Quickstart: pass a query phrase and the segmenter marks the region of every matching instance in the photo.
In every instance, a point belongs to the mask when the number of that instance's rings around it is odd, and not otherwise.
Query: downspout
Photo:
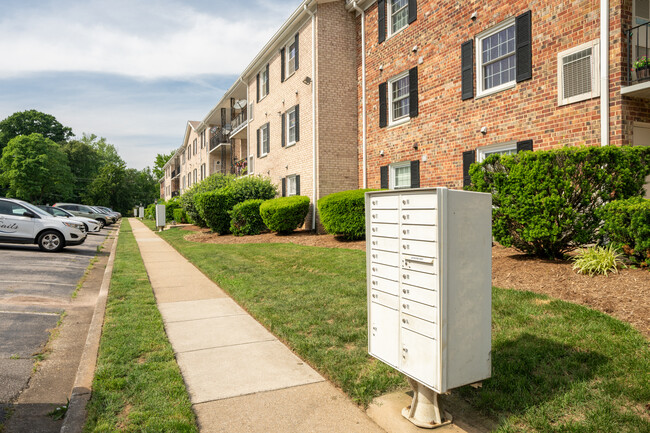
[[[316,104],[315,87],[316,83],[315,70],[315,54],[316,50],[315,43],[315,14],[309,10],[308,6],[312,3],[308,5],[304,5],[303,8],[311,17],[312,43],[311,51],[312,49],[312,67],[311,76],[312,80],[311,84],[312,88],[312,139],[313,157],[312,155],[313,167],[313,192],[312,215],[311,231],[316,229],[316,203],[318,198],[317,189],[317,160],[316,137]]]
[[[251,167],[249,167],[249,163],[250,157],[249,158],[250,146],[250,129],[248,123],[246,129],[246,160],[247,172],[246,176],[249,176],[251,172]],[[249,89],[247,83],[246,84],[240,76],[239,80],[241,84],[245,85],[246,89],[246,107],[248,112],[247,115],[247,123],[250,121],[251,112],[250,108],[249,97]]]
[[[601,117],[600,121],[601,125],[601,146],[605,146],[609,144],[609,0],[601,0],[600,3],[600,81],[600,100]]]
[[[367,148],[366,150],[367,142],[366,107],[366,87],[365,40],[365,11],[359,8],[356,1],[354,1],[351,6],[361,15],[361,36],[362,58],[362,157],[363,161],[362,163],[363,189],[367,189]]]

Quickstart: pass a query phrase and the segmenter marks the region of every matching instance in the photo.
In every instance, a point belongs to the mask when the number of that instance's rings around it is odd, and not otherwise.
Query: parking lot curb
[[[99,343],[101,336],[108,294],[113,268],[119,232],[118,228],[111,248],[110,255],[105,270],[87,337],[75,379],[64,422],[61,428],[60,433],[75,433],[82,432],[86,416],[86,405],[90,398],[98,354]]]

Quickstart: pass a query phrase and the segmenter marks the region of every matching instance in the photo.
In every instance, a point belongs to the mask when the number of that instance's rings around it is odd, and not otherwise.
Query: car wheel
[[[104,220],[100,219],[95,220],[99,223],[100,229],[100,231],[103,227],[104,229],[105,224]]]
[[[37,242],[39,247],[42,251],[51,252],[57,252],[61,250],[65,245],[65,241],[62,235],[55,231],[46,231],[41,233],[39,237]]]

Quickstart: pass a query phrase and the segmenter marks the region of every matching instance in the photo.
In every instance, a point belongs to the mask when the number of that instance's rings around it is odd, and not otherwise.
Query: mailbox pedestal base
[[[402,409],[402,415],[407,419],[418,427],[431,429],[450,424],[453,418],[447,413],[445,418],[438,403],[438,393],[428,388],[415,380],[408,378],[409,383],[413,389],[413,399],[411,405]]]

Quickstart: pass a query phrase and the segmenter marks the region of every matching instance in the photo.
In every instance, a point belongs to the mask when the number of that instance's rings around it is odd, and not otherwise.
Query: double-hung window
[[[297,195],[297,190],[296,185],[297,187],[296,179],[296,175],[292,175],[287,177],[287,196],[292,196]]]
[[[400,163],[390,164],[390,173],[389,177],[390,183],[390,189],[396,189],[411,188],[411,161],[405,161]]]
[[[494,154],[505,155],[509,155],[517,153],[517,141],[509,141],[511,142],[502,143],[494,145],[482,146],[477,148],[477,158],[478,162],[482,162],[489,156]]]
[[[390,36],[398,32],[404,28],[408,26],[408,0],[388,0],[389,12],[389,23],[388,27]]]
[[[295,40],[286,47],[286,65],[287,77],[291,76],[295,72],[296,68],[296,44]]]
[[[515,26],[515,19],[512,18],[481,34],[477,38],[477,95],[489,94],[514,86],[516,82],[516,49]]]
[[[260,72],[259,92],[259,98],[260,100],[264,98],[268,93],[269,85],[269,68],[267,67]]]
[[[409,96],[410,92],[409,79],[408,71],[388,81],[389,87],[388,91],[389,95],[389,124],[396,124],[408,120],[409,116]]]
[[[296,143],[296,132],[297,126],[296,111],[296,107],[294,107],[288,111],[286,116],[287,126],[286,124],[287,136],[287,146],[290,146]]]
[[[269,152],[270,148],[269,137],[269,124],[267,123],[258,129],[258,156],[261,157],[266,156]]]

